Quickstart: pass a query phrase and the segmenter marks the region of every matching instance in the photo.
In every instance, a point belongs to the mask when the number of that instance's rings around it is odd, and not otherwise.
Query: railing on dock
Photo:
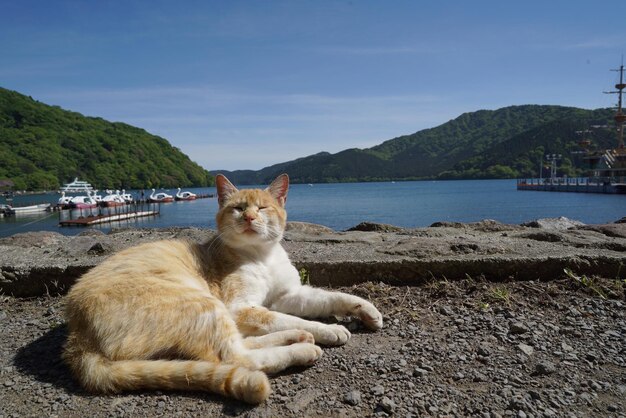
[[[538,191],[568,192],[589,193],[621,194],[625,192],[624,188],[618,185],[610,178],[599,178],[575,177],[573,178],[561,177],[555,178],[529,178],[517,180],[517,190]]]

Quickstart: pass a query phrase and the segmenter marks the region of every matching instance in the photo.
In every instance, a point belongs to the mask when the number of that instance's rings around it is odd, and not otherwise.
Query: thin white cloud
[[[626,33],[597,38],[582,39],[557,42],[544,42],[534,46],[538,49],[551,49],[565,51],[594,50],[598,49],[603,50],[607,49],[620,51],[626,49]]]
[[[359,96],[331,96],[307,94],[263,94],[225,91],[209,86],[199,86],[197,87],[164,87],[129,89],[96,89],[55,92],[47,92],[47,96],[61,100],[98,100],[115,101],[121,104],[130,102],[160,105],[154,100],[170,100],[170,102],[159,102],[163,105],[171,106],[171,104],[193,106],[199,104],[215,106],[250,104],[327,105],[347,105],[355,103],[371,102],[384,103],[390,102],[405,103],[423,103],[443,100],[439,96],[431,95]],[[193,103],[188,102],[193,99]]]
[[[433,53],[439,50],[433,45],[425,45],[420,47],[394,46],[367,47],[351,46],[331,46],[315,48],[314,51],[321,53],[332,54],[369,56],[382,55],[395,55]]]

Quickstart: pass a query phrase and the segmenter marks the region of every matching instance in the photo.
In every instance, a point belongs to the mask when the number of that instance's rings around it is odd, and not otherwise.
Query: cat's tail
[[[236,398],[252,404],[259,404],[268,398],[271,392],[269,381],[266,375],[260,371],[253,371],[244,367],[230,364],[205,361],[183,360],[134,360],[112,361],[99,354],[81,352],[79,357],[68,361],[77,377],[86,389],[92,392],[101,392],[108,393],[139,389],[159,389],[202,390]]]

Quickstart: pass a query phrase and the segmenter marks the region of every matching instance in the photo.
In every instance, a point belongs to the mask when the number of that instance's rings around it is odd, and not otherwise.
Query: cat
[[[359,317],[372,331],[383,327],[382,316],[372,303],[352,295],[302,285],[299,274],[280,243],[286,224],[285,206],[289,184],[289,177],[282,173],[265,189],[238,189],[223,175],[216,176],[219,211],[216,216],[218,234],[204,244],[178,240],[167,240],[147,243],[121,251],[83,275],[69,291],[66,301],[66,316],[69,332],[62,356],[74,375],[86,390],[99,393],[111,393],[136,389],[178,389],[203,390],[258,404],[267,399],[271,391],[267,375],[279,372],[289,367],[311,365],[322,356],[320,345],[344,345],[352,335],[345,327],[301,318],[320,318],[335,315]]]

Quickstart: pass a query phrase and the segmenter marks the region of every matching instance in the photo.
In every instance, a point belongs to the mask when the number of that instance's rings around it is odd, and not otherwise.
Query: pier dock
[[[59,222],[59,226],[88,226],[98,224],[125,220],[142,217],[155,216],[160,212],[151,210],[149,211],[139,211],[105,215],[100,214],[98,215],[92,215],[69,220],[64,220]]]
[[[531,179],[517,179],[517,190],[537,191],[558,192],[592,193],[613,194],[626,194],[626,184],[620,184],[609,182],[594,182],[587,178],[579,178],[567,179],[563,178],[549,179],[540,179],[535,178]]]

